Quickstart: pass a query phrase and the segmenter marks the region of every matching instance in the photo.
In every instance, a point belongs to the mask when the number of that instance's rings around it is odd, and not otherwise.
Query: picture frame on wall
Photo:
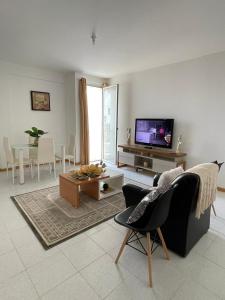
[[[35,91],[31,91],[31,106],[32,110],[39,111],[50,111],[50,93],[46,92]]]

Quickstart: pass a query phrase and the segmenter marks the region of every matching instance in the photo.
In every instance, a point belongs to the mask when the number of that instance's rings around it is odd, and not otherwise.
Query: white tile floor
[[[10,199],[10,196],[54,185],[59,182],[49,175],[47,169],[41,173],[41,181],[31,180],[27,174],[25,184],[21,186],[17,183],[13,186],[5,173],[0,173],[0,232],[1,236],[0,243],[0,300],[31,300],[35,299],[50,300],[103,299],[107,300],[142,299],[200,300],[225,299],[225,193],[219,193],[215,204],[218,215],[216,218],[212,214],[210,230],[193,249],[186,259],[171,253],[171,261],[163,260],[162,248],[158,248],[153,254],[153,279],[154,287],[151,289],[147,287],[147,268],[145,256],[127,247],[117,266],[113,263],[125,231],[111,220],[101,224],[47,251],[44,250]],[[127,182],[137,181],[144,187],[152,184],[152,178],[148,175],[137,173],[128,169],[122,169],[125,174]]]

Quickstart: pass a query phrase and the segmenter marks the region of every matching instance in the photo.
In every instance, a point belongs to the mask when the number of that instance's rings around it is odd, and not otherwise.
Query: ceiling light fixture
[[[94,31],[93,31],[91,35],[92,44],[95,45],[96,37],[96,35]]]

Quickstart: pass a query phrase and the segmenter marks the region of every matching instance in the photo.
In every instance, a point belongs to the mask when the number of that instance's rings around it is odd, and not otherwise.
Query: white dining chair
[[[38,181],[40,181],[40,165],[43,164],[49,164],[50,173],[51,175],[52,166],[53,164],[54,175],[56,179],[56,170],[55,153],[55,149],[54,142],[53,138],[42,138],[42,136],[39,140],[37,150],[37,158],[33,160],[34,164],[38,165],[37,166],[38,176]]]
[[[73,161],[73,165],[75,166],[75,162],[76,158],[75,157],[76,153],[75,142],[75,137],[74,135],[70,135],[69,138],[69,142],[65,149],[65,160],[68,160],[69,162],[69,166],[72,160]],[[57,154],[56,157],[56,159],[60,160],[61,164],[62,162],[62,155]]]
[[[15,179],[15,170],[19,165],[19,160],[15,158],[15,156],[10,145],[8,137],[3,137],[3,146],[6,158],[7,176],[8,178],[8,172],[10,167],[12,170],[12,179],[14,185]],[[23,165],[29,165],[30,169],[32,179],[33,177],[32,162],[28,159],[25,158],[23,161]]]

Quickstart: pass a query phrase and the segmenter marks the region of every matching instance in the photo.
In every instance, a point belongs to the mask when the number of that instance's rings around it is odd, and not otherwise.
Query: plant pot
[[[33,144],[35,145],[33,146],[38,146],[38,143],[39,137],[35,137],[34,140]]]

